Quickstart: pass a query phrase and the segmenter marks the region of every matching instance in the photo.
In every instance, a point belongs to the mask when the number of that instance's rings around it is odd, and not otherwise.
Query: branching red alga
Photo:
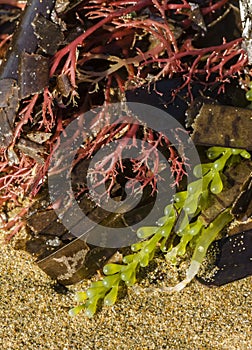
[[[204,35],[209,25],[221,17],[228,5],[227,0],[206,1],[198,6],[186,0],[176,1],[141,0],[137,1],[124,0],[112,1],[95,0],[81,2],[74,12],[67,8],[59,15],[65,23],[65,41],[51,59],[50,68],[50,81],[42,93],[36,93],[28,99],[20,101],[20,107],[17,115],[12,145],[7,149],[1,149],[1,174],[0,187],[2,204],[11,202],[17,204],[18,200],[28,194],[32,197],[38,192],[45,179],[51,156],[59,144],[59,135],[69,123],[88,109],[103,103],[107,105],[112,102],[124,99],[124,91],[155,82],[164,77],[180,76],[185,81],[174,93],[187,86],[192,99],[191,85],[195,80],[203,85],[224,82],[242,72],[247,62],[247,54],[241,46],[242,38],[235,38],[228,42],[223,38],[223,44],[200,48],[194,47],[194,35]],[[106,124],[92,139],[87,139],[85,147],[77,152],[76,162],[93,155],[99,148],[113,141],[121,131],[125,129],[125,147],[134,147],[134,140],[138,132],[151,145],[150,149],[144,149],[140,157],[132,161],[135,177],[131,184],[139,180],[143,187],[151,183],[154,189],[158,178],[159,159],[154,160],[153,174],[149,170],[149,162],[151,154],[155,155],[158,149],[165,144],[169,152],[168,159],[175,182],[177,186],[185,173],[184,167],[185,159],[180,158],[176,149],[161,135],[154,135],[148,128],[141,130],[137,125],[117,123]],[[15,149],[19,139],[26,135],[28,129],[37,132],[51,133],[52,137],[44,142],[44,164],[38,164],[37,160]],[[116,180],[119,164],[122,168],[121,149],[117,148],[114,154],[105,158],[94,176],[98,176],[106,169],[102,182],[110,181],[109,191]],[[202,19],[203,25],[197,27],[194,21],[195,7]],[[65,79],[66,92],[61,89],[57,81],[61,77]],[[69,31],[74,31],[74,39],[68,39]],[[75,19],[75,28],[70,20],[72,15]],[[11,37],[4,37],[1,46]],[[16,159],[10,163],[10,154]],[[97,96],[98,102],[94,101],[93,96]]]

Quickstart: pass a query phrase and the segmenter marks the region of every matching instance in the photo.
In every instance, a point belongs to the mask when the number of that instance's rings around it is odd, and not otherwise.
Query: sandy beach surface
[[[34,264],[33,258],[24,252],[14,250],[12,246],[0,244],[0,349],[10,350],[14,349],[35,350],[40,349],[61,350],[76,349],[87,350],[91,349],[100,350],[114,349],[129,350],[133,349],[142,350],[147,349],[194,350],[247,350],[252,349],[252,306],[251,277],[219,288],[208,288],[195,281],[181,292],[171,295],[159,293],[148,293],[146,287],[155,287],[174,284],[181,276],[182,271],[185,266],[179,269],[167,265],[165,261],[158,258],[136,288],[128,290],[127,294],[112,308],[104,307],[96,316],[91,319],[86,318],[82,312],[77,317],[69,317],[68,312],[69,308],[75,306],[74,295],[76,291],[84,289],[87,285],[88,281],[69,287],[67,294],[60,294],[54,290],[52,280]]]

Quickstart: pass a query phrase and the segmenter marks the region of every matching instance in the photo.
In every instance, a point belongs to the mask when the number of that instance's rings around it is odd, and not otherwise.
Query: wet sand
[[[154,270],[144,277],[136,289],[129,289],[127,295],[112,308],[104,308],[92,319],[86,318],[82,312],[77,317],[69,317],[68,312],[69,308],[76,305],[74,301],[74,292],[84,289],[88,281],[69,287],[69,291],[66,295],[57,293],[52,287],[52,280],[33,263],[33,259],[27,253],[14,250],[10,245],[0,245],[0,349],[14,349],[35,350],[39,349],[62,350],[87,350],[91,349],[100,350],[114,349],[129,350],[133,349],[142,350],[146,349],[193,350],[247,350],[252,349],[252,304],[251,277],[219,288],[208,288],[195,281],[180,293],[171,295],[156,293],[149,294],[145,288],[150,286],[169,285],[176,282],[182,271],[168,266],[165,261],[158,259],[152,265]]]

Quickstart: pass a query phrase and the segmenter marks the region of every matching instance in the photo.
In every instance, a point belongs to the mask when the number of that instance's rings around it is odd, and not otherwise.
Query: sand
[[[252,304],[251,277],[219,288],[208,288],[195,281],[181,292],[172,295],[156,293],[148,293],[145,287],[173,284],[179,278],[182,270],[169,266],[163,259],[158,259],[151,266],[152,272],[145,276],[136,288],[128,290],[127,294],[112,308],[107,307],[102,309],[93,319],[87,319],[82,312],[77,317],[69,317],[68,312],[69,308],[76,305],[74,301],[74,292],[86,288],[88,281],[69,287],[67,294],[59,294],[53,288],[53,281],[33,263],[33,258],[24,252],[14,250],[12,245],[0,245],[0,349],[14,349],[35,350],[40,349],[61,350],[76,349],[87,350],[92,349],[99,350],[116,349],[125,350],[138,349],[211,350],[247,350],[252,349]]]

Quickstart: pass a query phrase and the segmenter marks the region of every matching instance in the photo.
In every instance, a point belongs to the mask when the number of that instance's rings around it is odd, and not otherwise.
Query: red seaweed
[[[204,88],[218,84],[220,93],[232,77],[237,78],[247,64],[247,54],[241,45],[242,39],[236,36],[228,40],[223,38],[221,43],[207,44],[203,47],[197,47],[196,37],[204,37],[213,23],[221,18],[228,6],[226,0],[207,1],[199,4],[197,10],[202,20],[202,26],[196,25],[192,14],[196,6],[187,0],[175,1],[140,0],[136,2],[128,0],[109,1],[95,0],[93,1],[79,1],[76,6],[64,9],[58,16],[65,22],[64,41],[52,57],[52,51],[39,53],[45,58],[50,60],[50,79],[43,82],[44,87],[32,92],[28,98],[19,98],[19,107],[16,119],[7,129],[13,133],[12,139],[2,143],[0,163],[2,174],[0,189],[3,202],[17,203],[18,198],[29,195],[33,198],[43,184],[52,153],[58,147],[60,134],[72,120],[90,108],[125,99],[125,91],[154,83],[165,77],[169,78],[180,77],[182,82],[173,93],[174,96],[186,87],[190,99],[193,99],[192,86],[196,81]],[[41,15],[51,21],[49,13],[54,6],[54,1],[29,0],[23,12],[22,20],[11,40],[10,49],[1,68],[0,79],[11,78],[20,81],[19,76],[23,72],[18,72],[18,57],[23,52],[37,54],[41,46],[44,50],[45,46],[39,43],[41,34],[47,36],[46,29],[44,34],[36,23],[36,18],[51,27],[47,21],[43,22]],[[39,164],[37,160],[23,153],[16,145],[21,137],[25,137],[27,130],[47,132],[52,132],[52,137],[45,142],[44,164]],[[78,160],[91,156],[98,148],[112,140],[121,126],[110,125],[100,131],[94,139],[87,143],[87,147],[78,154]],[[179,184],[185,172],[183,166],[184,160],[179,159],[175,151],[166,140],[170,153],[170,160],[175,179],[174,185]],[[143,187],[152,182],[154,188],[156,179],[146,174],[145,157],[134,164],[136,180],[141,179]],[[106,179],[113,178],[120,156],[121,151],[117,150],[113,162],[110,158],[104,159],[108,171]],[[144,138],[152,141],[153,147],[161,146],[164,140],[152,138],[151,132],[147,130]],[[127,135],[134,137],[139,131],[137,127],[128,125]],[[59,87],[60,76],[65,82],[66,90]],[[0,45],[5,45],[10,37],[2,38]],[[58,32],[62,27],[54,23],[54,29]],[[22,173],[22,182],[18,177]],[[9,161],[12,155],[13,164]]]

